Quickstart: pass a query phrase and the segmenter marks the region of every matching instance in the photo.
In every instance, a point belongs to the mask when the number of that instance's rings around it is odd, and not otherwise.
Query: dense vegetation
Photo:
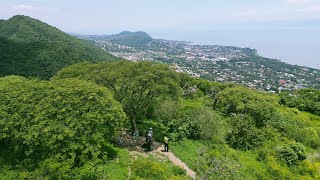
[[[320,90],[308,89],[278,95],[265,93],[234,84],[212,82],[202,79],[196,79],[182,73],[177,73],[167,65],[149,62],[133,62],[125,61],[90,63],[82,60],[95,61],[106,59],[108,55],[43,23],[25,16],[16,16],[7,21],[0,21],[0,75],[17,74],[25,76],[8,76],[0,78],[0,179],[162,179],[187,179],[185,171],[166,160],[149,157],[135,157],[124,148],[117,147],[120,135],[126,128],[136,135],[146,130],[150,126],[154,128],[154,138],[159,141],[166,133],[170,138],[172,151],[192,168],[196,171],[199,179],[320,179],[320,121],[319,112]],[[36,76],[51,80],[40,80],[28,76]],[[81,63],[60,69],[65,66],[77,62]]]
[[[111,35],[76,35],[79,37],[84,39],[97,40],[102,40],[110,42],[118,45],[134,47],[139,49],[148,45],[150,45],[148,44],[154,40],[146,33],[141,31],[134,32],[126,31],[120,32],[122,33]]]
[[[30,172],[33,175],[44,175],[52,177],[68,177],[67,173],[77,174],[77,168],[90,165],[91,166],[105,162],[110,157],[115,156],[108,142],[113,138],[117,130],[121,127],[126,117],[120,104],[114,100],[111,93],[105,88],[85,81],[68,79],[60,81],[50,81],[28,80],[21,77],[10,76],[0,79],[0,98],[1,102],[0,107],[0,163],[3,169],[12,169]]]
[[[117,62],[93,64],[83,63],[68,67],[59,72],[54,79],[71,78],[78,78],[93,81],[100,85],[107,87],[114,93],[115,99],[122,103],[124,110],[130,119],[133,130],[137,133],[136,121],[150,116],[148,112],[151,112],[155,104],[166,99],[176,99],[180,92],[179,85],[179,76],[167,66],[160,64],[155,64],[147,62],[133,63],[122,61],[124,62]]]
[[[25,16],[15,16],[6,21],[2,20],[0,24],[0,76],[10,75],[33,76],[48,79],[63,67],[73,64],[85,61],[92,62],[96,62],[106,60],[112,60],[119,59],[114,57],[102,50],[85,41],[73,37],[53,27],[38,20]]]
[[[123,45],[135,47],[140,48],[138,47],[143,46],[152,41],[152,39],[147,33],[139,31],[137,32],[135,32],[124,31],[120,33],[115,35],[111,35],[108,39],[109,40],[113,43]]]
[[[304,89],[290,93],[286,92],[281,93],[280,96],[281,98],[280,103],[281,103],[289,107],[293,107],[297,108],[302,111],[306,111],[317,115],[320,115],[320,92],[319,90],[311,89]]]
[[[134,63],[130,62],[115,62],[111,63],[87,64],[74,65],[60,71],[54,79],[74,78],[88,80],[109,88],[114,94],[116,99],[122,104],[131,124],[129,127],[133,130],[152,124],[157,132],[170,134],[170,139],[176,141],[174,150],[195,169],[204,178],[231,178],[235,179],[242,178],[280,179],[287,178],[319,178],[320,117],[318,116],[287,107],[280,104],[282,100],[279,96],[267,94],[232,84],[223,84],[192,78],[183,74],[177,74],[164,65],[147,62]],[[315,104],[319,102],[316,97],[309,100]],[[199,143],[193,148],[187,148],[194,143]],[[136,121],[136,127],[132,124],[132,120]],[[178,153],[182,145],[182,151],[188,152]],[[133,109],[137,113],[131,114]],[[190,157],[185,157],[191,154],[195,154]],[[311,90],[317,93],[319,90]]]

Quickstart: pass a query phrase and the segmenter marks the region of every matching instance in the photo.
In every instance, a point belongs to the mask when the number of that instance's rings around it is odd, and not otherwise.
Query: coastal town
[[[133,61],[142,61],[140,60],[163,62],[171,65],[176,71],[187,73],[194,77],[202,78],[213,81],[224,82],[230,82],[235,83],[260,90],[275,93],[283,91],[289,91],[306,88],[320,88],[320,70],[311,68],[287,64],[278,60],[260,57],[255,49],[245,48],[230,46],[208,45],[197,45],[190,42],[144,38],[148,39],[142,43],[131,44],[128,46],[128,42],[122,37],[113,36],[112,38],[103,38],[95,37],[94,39],[86,37],[81,37],[84,38],[94,40],[99,47],[116,56]]]

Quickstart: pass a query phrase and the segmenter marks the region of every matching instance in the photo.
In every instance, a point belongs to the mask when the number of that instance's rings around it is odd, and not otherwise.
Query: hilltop
[[[152,41],[152,39],[147,33],[140,31],[136,32],[124,31],[118,34],[109,36],[110,43],[111,42],[117,44],[122,44],[128,46],[137,47],[144,46],[148,43]]]
[[[97,40],[102,40],[110,42],[114,44],[122,45],[127,46],[134,47],[138,48],[142,46],[146,46],[148,44],[153,41],[153,38],[145,32],[141,31],[133,32],[127,31],[123,31],[118,34],[108,35],[78,35],[76,36],[84,39]]]
[[[0,76],[11,75],[33,76],[47,79],[51,77],[63,67],[73,64],[85,61],[91,62],[106,61],[119,59],[107,53],[103,50],[94,46],[90,42],[79,39],[69,35],[56,28],[38,20],[26,16],[18,15],[6,20],[0,20]]]
[[[260,56],[255,49],[230,46],[210,45],[198,45],[183,41],[177,41],[158,39],[153,39],[145,43],[141,43],[136,39],[137,44],[142,44],[139,46],[132,46],[134,38],[129,40],[119,35],[113,37],[112,41],[104,36],[96,36],[93,38],[89,36],[81,37],[97,41],[96,45],[106,50],[116,56],[135,61],[145,60],[161,62],[173,65],[176,70],[180,72],[185,72],[195,77],[200,77],[212,81],[231,82],[265,91],[273,92],[288,91],[305,88],[320,88],[320,70],[312,68],[288,64],[276,59],[272,59]]]

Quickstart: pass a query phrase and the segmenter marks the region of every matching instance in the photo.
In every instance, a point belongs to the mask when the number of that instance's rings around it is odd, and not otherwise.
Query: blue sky
[[[193,40],[198,43],[211,43],[216,44],[245,46],[256,48],[262,52],[266,52],[271,57],[281,58],[294,64],[303,64],[319,68],[320,60],[316,49],[311,51],[306,48],[303,51],[309,58],[302,60],[304,53],[297,55],[295,51],[300,48],[302,43],[310,44],[320,47],[320,44],[315,42],[315,39],[320,38],[317,32],[320,34],[320,0],[216,0],[108,0],[9,0],[0,0],[0,19],[7,19],[16,14],[24,14],[41,20],[66,32],[89,34],[111,34],[126,30],[136,31],[139,30],[146,31],[155,37],[163,38]],[[285,49],[285,52],[294,52],[292,57],[273,53],[272,49],[278,50],[271,45],[276,44],[283,43],[282,47],[287,45],[291,47],[295,36],[298,41],[296,49],[292,48]],[[270,39],[279,40],[279,42],[270,43]],[[266,41],[265,45],[260,41]],[[245,36],[242,39],[238,36]],[[311,58],[310,54],[315,54]],[[300,57],[294,60],[296,56]],[[287,35],[288,37],[282,38]]]
[[[75,0],[9,0],[0,0],[0,19],[6,19],[17,14],[22,14],[29,15],[47,22],[67,32],[76,32],[102,34],[116,32],[126,29],[129,30],[142,30],[160,32],[187,30],[210,30],[216,28],[227,28],[230,26],[240,28],[250,25],[269,24],[275,26],[280,23],[283,26],[300,26],[298,28],[309,26],[314,26],[315,21],[320,21],[320,0],[243,0],[239,1],[231,0],[163,0],[159,1],[151,0]]]

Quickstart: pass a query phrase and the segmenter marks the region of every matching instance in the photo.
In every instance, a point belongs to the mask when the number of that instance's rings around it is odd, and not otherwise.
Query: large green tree
[[[302,89],[291,93],[287,92],[280,93],[280,98],[281,96],[280,103],[285,105],[289,107],[295,107],[302,111],[306,111],[317,115],[320,115],[320,90],[314,89]]]
[[[276,96],[269,95],[266,93],[258,92],[248,88],[240,86],[228,88],[218,93],[216,99],[215,108],[227,114],[235,113],[238,114],[245,114],[250,115],[253,119],[257,127],[261,127],[265,126],[268,121],[274,116],[276,112],[276,108],[279,107],[278,100]]]
[[[109,147],[108,143],[114,136],[118,128],[122,127],[122,125],[126,117],[119,102],[113,99],[112,95],[107,88],[99,86],[89,82],[75,79],[67,79],[48,82],[50,81],[28,80],[22,77],[11,76],[0,78],[0,164],[25,169],[32,170],[31,171],[40,167],[47,172],[55,172],[66,173],[72,168],[78,167],[82,166],[88,162],[95,163],[102,163],[112,154],[108,154]]]
[[[168,98],[173,99],[177,99],[183,92],[179,86],[179,75],[167,65],[150,62],[137,62],[137,63],[126,61],[122,61],[120,62],[104,62],[95,64],[83,63],[75,65],[65,68],[59,72],[57,74],[53,79],[73,78],[77,78],[86,80],[90,80],[100,85],[107,87],[113,91],[115,99],[122,103],[124,110],[129,118],[132,126],[132,130],[138,134],[137,121],[145,117],[148,117],[149,112],[152,111],[156,102],[161,101]]]

